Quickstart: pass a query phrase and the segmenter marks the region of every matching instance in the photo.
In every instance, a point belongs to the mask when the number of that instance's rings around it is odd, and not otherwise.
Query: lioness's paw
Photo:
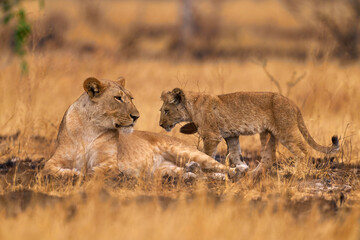
[[[222,173],[211,173],[208,175],[208,179],[218,181],[225,181],[226,179],[226,175]]]
[[[71,169],[63,168],[59,168],[58,173],[57,171],[58,175],[67,176],[78,176],[82,173],[80,171],[75,168]]]
[[[200,164],[192,161],[187,163],[186,162],[184,169],[185,172],[188,173],[200,173],[201,169]]]
[[[187,172],[183,174],[183,179],[186,184],[191,184],[197,179],[197,175],[191,172]]]

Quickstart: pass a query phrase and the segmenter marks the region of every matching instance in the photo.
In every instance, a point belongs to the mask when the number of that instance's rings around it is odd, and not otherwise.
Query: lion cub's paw
[[[242,164],[236,165],[235,169],[239,171],[240,173],[244,173],[248,171],[249,169],[248,165],[244,163],[240,163]]]
[[[232,179],[238,179],[240,177],[244,176],[247,171],[248,171],[249,167],[244,163],[240,164],[235,166],[237,167],[233,168],[230,168],[229,171],[229,178]]]

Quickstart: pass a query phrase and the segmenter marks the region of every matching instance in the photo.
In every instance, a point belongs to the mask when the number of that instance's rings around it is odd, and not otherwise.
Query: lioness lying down
[[[133,127],[139,117],[139,113],[132,101],[133,97],[129,91],[124,88],[125,81],[122,77],[116,81],[100,80],[91,77],[85,80],[83,86],[85,91],[66,111],[60,125],[57,140],[58,144],[55,152],[45,165],[43,173],[58,176],[85,174],[110,174],[110,172],[117,174],[121,173],[132,177],[137,176],[143,170],[152,175],[158,173],[162,175],[177,176],[187,172],[185,176],[195,177],[190,171],[198,166],[202,169],[222,173],[236,174],[237,170],[226,167],[195,148],[176,138],[160,134],[142,131],[133,131]],[[190,161],[194,164],[187,165],[188,171],[184,170],[184,165]]]
[[[260,133],[262,159],[260,163],[253,173],[256,175],[263,169],[264,171],[276,159],[276,147],[279,142],[285,146],[296,158],[301,158],[307,154],[306,145],[305,141],[313,148],[318,151],[327,154],[334,153],[339,150],[338,138],[335,135],[332,139],[332,146],[328,147],[322,146],[315,142],[308,131],[303,120],[300,110],[294,103],[287,98],[277,93],[263,92],[240,92],[221,95],[212,95],[208,94],[184,91],[176,87],[174,90],[162,93],[161,97],[163,104],[160,110],[161,114],[159,125],[169,131],[178,123],[186,121],[191,122],[183,126],[180,130],[183,133],[190,134],[198,132],[202,139],[204,144],[204,152],[210,156],[214,157],[218,143],[224,138],[227,144],[228,150],[228,155],[232,164],[237,165],[243,165],[239,140],[239,135],[251,135]]]

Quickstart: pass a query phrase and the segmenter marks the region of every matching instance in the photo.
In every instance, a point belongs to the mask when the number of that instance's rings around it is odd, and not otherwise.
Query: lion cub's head
[[[171,131],[172,128],[178,123],[185,121],[189,121],[189,115],[187,111],[185,106],[186,104],[186,100],[184,92],[180,89],[176,88],[171,91],[165,92],[162,93],[161,98],[163,102],[163,104],[160,110],[161,113],[159,125],[165,129],[167,131]]]
[[[85,80],[83,84],[84,89],[88,95],[89,103],[87,111],[87,114],[91,121],[98,127],[108,129],[118,129],[126,133],[131,132],[136,121],[140,116],[138,111],[132,101],[133,97],[129,91],[125,89],[125,79],[121,77],[117,81],[101,80],[91,77]]]

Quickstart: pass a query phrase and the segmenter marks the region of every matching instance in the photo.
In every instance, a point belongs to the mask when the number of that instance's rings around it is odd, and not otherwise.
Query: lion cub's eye
[[[164,114],[167,115],[169,114],[169,110],[164,110]]]
[[[114,96],[115,99],[121,102],[123,102],[122,97],[120,96]]]

